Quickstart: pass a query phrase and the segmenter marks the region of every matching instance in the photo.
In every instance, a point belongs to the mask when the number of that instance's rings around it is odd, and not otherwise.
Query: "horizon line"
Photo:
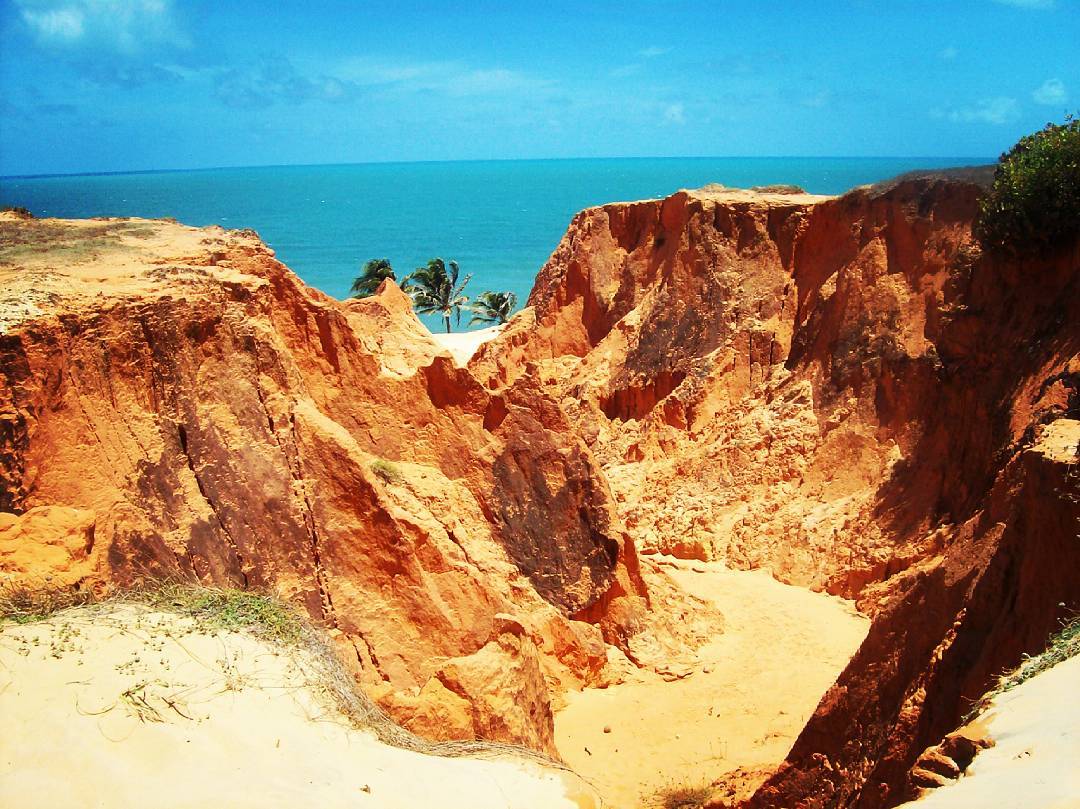
[[[355,166],[378,166],[473,163],[550,162],[636,160],[878,160],[969,160],[997,162],[997,157],[965,155],[934,156],[930,155],[693,155],[689,156],[642,156],[511,158],[488,158],[368,161],[316,163],[279,163],[172,168],[136,169],[103,171],[53,172],[18,174],[0,174],[0,180],[21,180],[75,177],[115,176],[179,173],[190,173],[250,169],[338,167]],[[984,162],[970,165],[988,165]]]

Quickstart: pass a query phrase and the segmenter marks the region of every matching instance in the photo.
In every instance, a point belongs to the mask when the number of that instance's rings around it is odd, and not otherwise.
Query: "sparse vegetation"
[[[1000,158],[991,190],[982,199],[974,233],[986,251],[1013,257],[1029,257],[1049,254],[1071,243],[1080,235],[1080,121],[1069,116],[1064,124],[1048,124],[1043,130],[1024,137]]]
[[[326,634],[297,609],[270,592],[209,587],[189,582],[149,582],[137,588],[112,591],[96,596],[90,591],[6,582],[0,586],[0,630],[6,620],[22,625],[58,619],[49,651],[57,660],[70,653],[81,653],[83,638],[80,623],[123,620],[126,631],[137,631],[146,638],[146,650],[160,652],[169,639],[177,639],[176,631],[147,618],[152,612],[171,613],[192,619],[188,633],[245,632],[295,652],[304,687],[319,695],[355,728],[370,730],[385,744],[421,753],[446,757],[511,755],[537,761],[551,768],[566,769],[565,765],[535,751],[505,743],[482,741],[427,741],[402,728],[357,687],[352,674],[343,666]],[[160,680],[140,679],[118,695],[117,703],[141,722],[160,722],[167,710],[191,720],[178,700],[171,697]],[[217,662],[223,667],[225,691],[260,686],[256,680],[235,671],[226,656]],[[121,669],[134,674],[140,661],[138,651]],[[39,635],[31,635],[21,642],[27,647],[45,647]],[[115,612],[127,605],[140,609],[135,614]]]
[[[41,584],[7,583],[0,587],[0,618],[19,624],[28,624],[46,620],[67,609],[99,603],[133,603],[170,611],[193,618],[198,625],[212,630],[243,631],[284,644],[298,643],[302,629],[299,613],[271,593],[211,587],[187,582],[165,582],[128,589],[117,589],[100,596],[87,589],[59,588]]]
[[[797,195],[807,193],[805,189],[800,186],[792,184],[770,184],[772,185],[753,186],[750,190],[759,193],[764,193],[790,195]]]
[[[354,298],[362,298],[374,295],[383,281],[387,279],[396,281],[396,276],[389,259],[370,259],[364,264],[360,274],[353,282],[350,290]]]
[[[979,700],[965,718],[964,722],[969,722],[985,710],[994,698],[1015,688],[1024,682],[1066,660],[1080,654],[1080,615],[1076,615],[1064,622],[1062,629],[1050,638],[1046,649],[1040,654],[1033,656],[1026,656],[1021,664],[1013,670],[1002,675],[995,686]]]
[[[371,471],[385,482],[390,483],[399,483],[403,481],[404,477],[399,466],[393,462],[382,459],[378,459],[371,464]]]
[[[51,266],[61,262],[76,263],[98,260],[103,256],[120,252],[130,252],[136,248],[124,241],[124,237],[144,239],[156,232],[153,225],[135,222],[115,221],[94,222],[75,227],[70,224],[38,219],[0,220],[0,264],[17,265],[26,262],[47,261]]]
[[[92,591],[70,588],[49,587],[47,583],[29,584],[22,582],[5,582],[0,587],[0,619],[20,624],[29,624],[43,620],[59,612],[72,607],[91,603],[96,600]]]
[[[0,209],[0,212],[12,213],[21,218],[26,219],[30,219],[34,218],[32,212],[27,208],[20,206],[7,206]]]
[[[700,809],[705,806],[712,796],[713,790],[708,784],[692,785],[683,784],[666,787],[660,790],[654,798],[653,805],[659,809]]]

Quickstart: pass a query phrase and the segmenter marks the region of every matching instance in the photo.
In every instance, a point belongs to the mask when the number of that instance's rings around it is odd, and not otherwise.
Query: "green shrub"
[[[397,464],[383,459],[378,459],[371,464],[371,471],[387,483],[400,483],[405,478]]]
[[[1080,235],[1080,122],[1070,116],[1064,124],[1048,124],[1043,130],[1024,137],[1001,157],[991,189],[981,202],[974,233],[986,251],[1014,257],[1046,255],[1066,246]]]

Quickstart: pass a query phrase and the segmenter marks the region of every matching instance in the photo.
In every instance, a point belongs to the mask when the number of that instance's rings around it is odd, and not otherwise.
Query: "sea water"
[[[575,212],[605,202],[663,197],[683,188],[697,188],[711,182],[738,188],[779,183],[800,185],[811,193],[836,194],[913,169],[992,163],[991,159],[973,158],[654,158],[391,163],[257,167],[94,175],[0,178],[0,206],[19,205],[38,215],[64,218],[102,216],[172,217],[191,226],[218,224],[230,228],[253,228],[305,282],[335,297],[345,297],[362,264],[370,258],[389,258],[400,277],[433,257],[457,260],[463,273],[473,274],[466,292],[474,297],[484,290],[513,291],[523,306],[537,272],[558,243]]]

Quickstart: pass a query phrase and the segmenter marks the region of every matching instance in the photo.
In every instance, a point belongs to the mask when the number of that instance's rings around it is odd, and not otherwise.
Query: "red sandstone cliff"
[[[411,727],[437,735],[517,741],[553,753],[549,683],[579,684],[595,678],[607,659],[602,636],[619,643],[651,631],[633,547],[618,524],[607,487],[588,449],[574,436],[557,404],[527,379],[496,394],[484,389],[431,341],[400,291],[390,283],[372,300],[342,304],[304,286],[253,234],[132,220],[0,221],[0,289],[0,563],[5,573],[80,588],[157,576],[253,587],[276,586],[337,632],[368,688]]]
[[[862,648],[821,703],[783,765],[752,801],[759,806],[884,806],[898,802],[914,758],[953,728],[992,675],[1038,647],[1061,616],[1080,606],[1076,445],[1080,432],[1080,251],[1039,262],[1005,263],[981,256],[970,238],[978,187],[929,177],[833,198],[741,192],[683,192],[664,200],[603,206],[580,213],[537,280],[528,308],[460,370],[426,338],[392,285],[368,302],[339,304],[306,288],[251,235],[138,222],[7,224],[0,368],[0,555],[5,571],[49,571],[65,584],[166,574],[285,588],[340,632],[369,687],[407,724],[550,746],[549,683],[580,683],[601,675],[607,640],[642,661],[690,611],[659,621],[671,603],[643,586],[636,548],[766,568],[790,582],[856,597],[875,622]],[[59,271],[22,248],[25,227],[72,259]]]
[[[907,770],[920,752],[958,724],[968,701],[980,695],[992,675],[1038,647],[1066,613],[1080,606],[1080,489],[1075,472],[1080,404],[1080,252],[1041,262],[1004,263],[981,256],[970,235],[980,188],[969,183],[923,178],[854,191],[838,199],[731,192],[683,192],[665,200],[603,206],[580,213],[538,278],[527,308],[470,366],[492,390],[502,390],[522,375],[538,379],[564,407],[611,482],[618,508],[639,548],[771,569],[788,581],[855,597],[876,619],[865,645],[821,704],[781,770],[755,797],[759,806],[881,806],[899,801]]]

